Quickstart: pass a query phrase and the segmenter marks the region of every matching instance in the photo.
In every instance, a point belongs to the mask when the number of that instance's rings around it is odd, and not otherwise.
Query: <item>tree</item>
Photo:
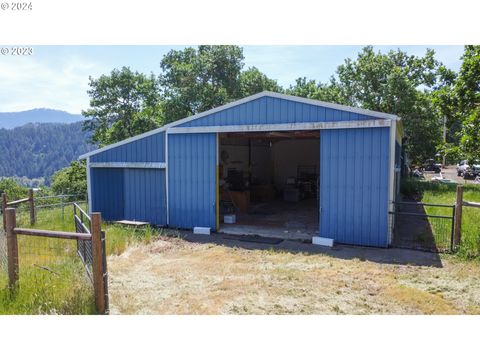
[[[347,58],[344,63],[338,67],[333,84],[339,87],[341,96],[347,104],[383,112],[396,114],[400,116],[404,123],[405,136],[404,140],[405,148],[413,162],[421,162],[435,153],[437,147],[442,141],[440,116],[433,105],[431,99],[431,92],[438,79],[438,69],[441,64],[434,59],[434,50],[427,50],[424,57],[410,56],[399,50],[383,54],[379,52],[374,52],[372,47],[365,47],[355,61]]]
[[[461,134],[460,148],[463,155],[472,163],[477,162],[480,157],[480,45],[467,45],[465,48],[462,58],[463,61],[455,87],[455,93],[458,105],[457,112],[459,116],[463,119]]]
[[[6,178],[2,179],[0,179],[0,194],[5,193],[7,194],[7,197],[8,201],[17,200],[22,198],[26,198],[28,193],[28,189],[19,185],[19,184],[12,179]]]
[[[290,86],[286,93],[291,95],[303,97],[318,100],[340,104],[347,105],[352,105],[348,100],[342,93],[342,88],[338,85],[336,81],[333,77],[330,79],[330,83],[326,84],[320,82],[316,84],[315,80],[307,80],[305,76],[304,78],[298,78],[294,86]]]
[[[92,131],[91,142],[103,145],[111,144],[156,128],[163,124],[162,104],[157,80],[153,74],[147,76],[139,72],[135,72],[124,66],[121,70],[115,69],[108,75],[103,75],[96,79],[90,78],[88,94],[90,98],[90,108],[82,113],[86,119],[83,124],[83,130]]]
[[[276,81],[269,78],[255,67],[251,67],[246,70],[241,72],[239,82],[240,89],[240,93],[239,97],[241,98],[255,94],[264,91],[283,92],[282,88]]]
[[[52,177],[52,184],[51,188],[55,194],[80,194],[82,195],[87,193],[87,186],[86,163],[84,159],[80,161],[73,161],[70,166],[57,171]]]
[[[170,122],[186,117],[265,90],[281,92],[282,89],[275,80],[270,79],[253,66],[242,72],[244,56],[242,48],[237,46],[207,46],[203,45],[195,49],[190,47],[179,51],[171,50],[161,61],[162,74],[159,76],[164,100],[165,118]]]
[[[238,83],[244,59],[243,50],[237,46],[199,46],[197,50],[190,47],[180,51],[174,50],[165,55],[160,64],[162,71],[160,78],[165,104],[165,116],[168,122],[174,121],[218,106],[237,98],[239,94]]]
[[[461,117],[459,117],[457,112],[458,102],[454,91],[457,75],[455,72],[443,66],[439,66],[439,80],[432,93],[432,102],[436,110],[437,110],[445,128],[445,137],[440,145],[437,146],[437,152],[446,157],[446,162],[449,163],[459,161],[460,153],[458,146],[460,141],[462,124]]]

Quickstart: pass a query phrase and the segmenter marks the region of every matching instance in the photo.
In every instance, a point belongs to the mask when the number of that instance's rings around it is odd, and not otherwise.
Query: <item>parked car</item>
[[[457,171],[457,175],[459,176],[463,176],[464,172],[469,168],[467,160],[463,160],[459,162],[456,167]]]
[[[439,173],[441,172],[442,164],[440,163],[436,163],[434,159],[427,159],[422,166],[425,172],[426,171],[434,171],[435,173]]]
[[[457,165],[457,175],[460,176],[464,176],[468,171],[467,178],[467,179],[474,175],[473,180],[480,170],[480,161],[476,161],[476,162],[472,167],[471,169],[469,165],[468,164],[468,160],[461,160]]]
[[[475,180],[480,174],[480,165],[479,165],[476,164],[471,167],[467,168],[463,173],[463,175],[464,179],[469,180]]]

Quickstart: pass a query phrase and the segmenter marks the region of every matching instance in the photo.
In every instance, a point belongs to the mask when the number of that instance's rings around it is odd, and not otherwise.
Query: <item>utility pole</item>
[[[445,115],[443,118],[443,136],[444,144],[446,144],[446,122],[447,120]],[[442,167],[445,168],[446,164],[446,157],[444,152],[442,162]]]

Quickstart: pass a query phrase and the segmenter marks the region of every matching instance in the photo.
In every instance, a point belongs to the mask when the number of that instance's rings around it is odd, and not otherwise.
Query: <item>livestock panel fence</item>
[[[438,252],[451,252],[454,248],[455,205],[445,204],[432,204],[420,202],[406,201],[394,201],[393,206],[394,211],[390,212],[391,217],[390,222],[392,229],[392,246],[396,247]]]
[[[85,294],[93,294],[96,312],[102,314],[107,314],[109,310],[107,269],[105,251],[105,236],[101,229],[101,213],[87,214],[78,204],[74,203],[73,208],[75,227],[76,232],[44,230],[17,226],[17,209],[10,207],[4,208],[4,231],[0,231],[0,270],[7,275],[9,287],[12,293],[16,293],[19,287],[30,287],[40,284],[50,295],[55,296],[60,292],[70,300],[61,305],[68,308],[62,313],[70,313],[68,307],[72,303],[81,301]]]
[[[397,247],[410,248],[438,252],[452,252],[457,251],[462,243],[462,219],[464,207],[480,208],[480,203],[465,201],[463,199],[463,186],[459,185],[456,189],[456,196],[454,204],[430,204],[421,202],[407,201],[397,201],[393,202],[393,211],[390,212],[390,228],[392,236],[392,246]]]

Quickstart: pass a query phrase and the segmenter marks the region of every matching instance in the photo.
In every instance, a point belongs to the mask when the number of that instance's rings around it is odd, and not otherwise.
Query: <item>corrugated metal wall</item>
[[[91,168],[92,206],[93,211],[101,211],[104,219],[109,221],[126,220],[146,221],[157,226],[166,225],[166,178],[165,169],[133,169],[111,168]],[[100,153],[91,157],[91,162],[165,162],[165,133],[162,132]]]
[[[290,123],[313,122],[340,121],[376,119],[373,117],[346,111],[336,110],[315,105],[311,105],[293,101],[266,96],[243,104],[182,124],[177,127],[216,126],[233,125],[268,124]]]
[[[197,226],[216,228],[216,134],[207,133],[205,134],[170,134],[168,140],[169,212],[169,226],[188,229]]]
[[[124,178],[123,169],[105,168],[91,168],[91,173],[92,211],[102,213],[102,218],[107,221],[114,221],[124,219]]]
[[[388,214],[389,152],[389,128],[366,128],[362,129],[322,130],[320,141],[320,236],[330,238],[340,243],[384,247],[388,246]]]
[[[160,226],[166,225],[165,169],[124,169],[124,187],[125,207],[124,218],[129,220],[150,222],[148,223]]]
[[[92,156],[90,161],[93,162],[165,162],[165,132],[162,132],[113,148]]]

